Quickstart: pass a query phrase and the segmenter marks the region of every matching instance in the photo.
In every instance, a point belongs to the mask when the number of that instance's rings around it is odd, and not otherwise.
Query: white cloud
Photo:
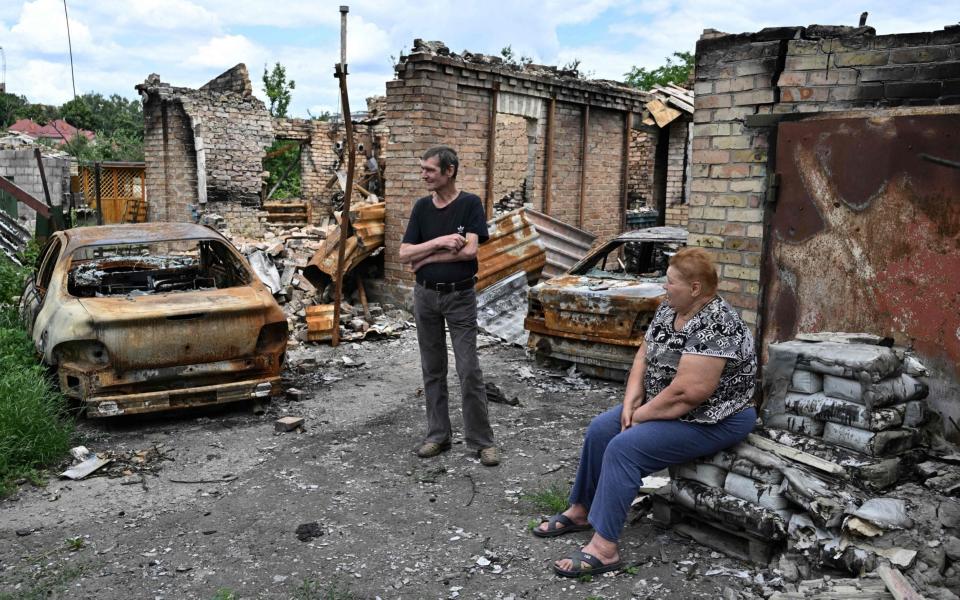
[[[24,94],[33,102],[59,105],[73,98],[70,69],[68,64],[37,59],[32,59],[27,61],[14,71],[8,71],[7,82],[7,89],[10,94]]]
[[[251,65],[259,64],[264,54],[263,50],[243,35],[227,35],[213,38],[197,48],[194,54],[186,59],[185,63],[192,66],[205,67],[220,67],[227,69],[241,62]]]
[[[14,43],[20,48],[40,52],[51,53],[68,52],[67,25],[63,3],[57,0],[34,0],[23,5],[18,22],[12,26],[11,31]],[[70,16],[70,37],[74,53],[81,53],[93,49],[93,37],[87,24],[75,14]]]
[[[145,26],[152,28],[168,30],[177,29],[203,29],[208,31],[219,28],[220,18],[208,9],[188,0],[131,0],[119,6],[110,6],[118,23],[130,26]]]

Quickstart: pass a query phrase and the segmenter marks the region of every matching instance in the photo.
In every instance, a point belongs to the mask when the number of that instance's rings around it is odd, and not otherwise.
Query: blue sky
[[[582,70],[599,78],[620,79],[631,66],[655,67],[674,51],[691,50],[705,27],[737,34],[773,26],[824,24],[855,25],[862,10],[870,11],[869,22],[881,34],[935,30],[960,20],[956,0],[793,1],[775,0],[489,0],[336,0],[67,0],[73,44],[77,92],[93,91],[135,97],[134,86],[154,72],[173,85],[197,87],[238,62],[247,63],[258,94],[263,97],[260,80],[264,65],[280,61],[296,84],[290,111],[295,117],[337,108],[337,90],[332,68],[339,56],[339,4],[349,3],[348,60],[350,67],[351,108],[362,109],[367,96],[384,93],[384,83],[393,77],[391,58],[410,48],[414,38],[442,40],[453,50],[496,54],[509,43],[517,53],[544,64],[562,64],[579,58]],[[0,3],[0,41],[7,59],[5,80],[9,92],[26,95],[31,101],[59,104],[72,97],[63,0],[7,0]]]

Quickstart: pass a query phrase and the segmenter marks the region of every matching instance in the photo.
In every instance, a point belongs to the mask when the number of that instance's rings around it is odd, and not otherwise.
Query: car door
[[[27,281],[20,300],[20,316],[28,332],[32,337],[35,326],[35,321],[43,306],[55,267],[60,257],[63,242],[57,237],[53,237],[41,251],[38,257],[34,272]]]

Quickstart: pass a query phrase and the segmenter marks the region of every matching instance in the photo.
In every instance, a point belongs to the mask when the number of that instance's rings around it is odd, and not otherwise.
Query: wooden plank
[[[41,216],[49,218],[50,214],[50,210],[46,205],[12,182],[3,177],[0,177],[0,190],[4,191],[13,196],[16,200],[25,204],[37,212]]]
[[[888,590],[896,600],[923,600],[923,598],[911,585],[899,570],[893,568],[887,564],[881,564],[877,570],[880,577],[885,584]]]
[[[682,114],[679,110],[667,107],[664,103],[659,100],[655,99],[645,104],[653,117],[658,127],[663,128]]]
[[[690,114],[694,113],[694,106],[682,100],[677,98],[672,97],[668,99],[668,103],[673,106],[682,110]]]
[[[839,465],[822,459],[818,457],[751,433],[747,438],[747,442],[759,448],[776,454],[782,457],[787,458],[825,472],[841,476],[847,476],[847,470]]]

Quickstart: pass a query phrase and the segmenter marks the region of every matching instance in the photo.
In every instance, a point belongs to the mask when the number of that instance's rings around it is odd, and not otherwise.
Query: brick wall
[[[262,160],[265,149],[273,142],[273,124],[265,105],[253,96],[246,67],[241,64],[219,76],[198,90],[174,87],[160,81],[159,76],[153,75],[136,88],[144,98],[146,180],[150,205],[150,221],[192,221],[195,213],[203,213],[206,202],[234,202],[249,206],[258,205],[262,184]]]
[[[751,115],[859,110],[909,105],[960,104],[960,26],[927,33],[875,36],[872,28],[814,27],[768,29],[754,34],[706,36],[697,44],[692,178],[689,214],[690,243],[712,249],[721,268],[721,289],[729,301],[740,309],[746,322],[756,325],[760,290],[760,263],[764,232],[763,224],[770,128],[746,126],[746,118]]]
[[[499,202],[506,196],[511,196],[516,203],[522,204],[526,177],[527,177],[529,148],[527,130],[527,119],[521,116],[505,114],[498,114],[496,126],[496,154],[494,180],[494,199]]]
[[[646,206],[653,206],[653,174],[659,129],[653,128],[631,129],[630,147],[628,165],[628,192],[629,202],[628,209],[633,210]]]
[[[688,208],[686,200],[687,142],[691,123],[689,119],[682,117],[670,123],[668,131],[667,164],[665,200],[666,213],[664,219],[665,224],[682,227],[686,227],[688,219]]]

